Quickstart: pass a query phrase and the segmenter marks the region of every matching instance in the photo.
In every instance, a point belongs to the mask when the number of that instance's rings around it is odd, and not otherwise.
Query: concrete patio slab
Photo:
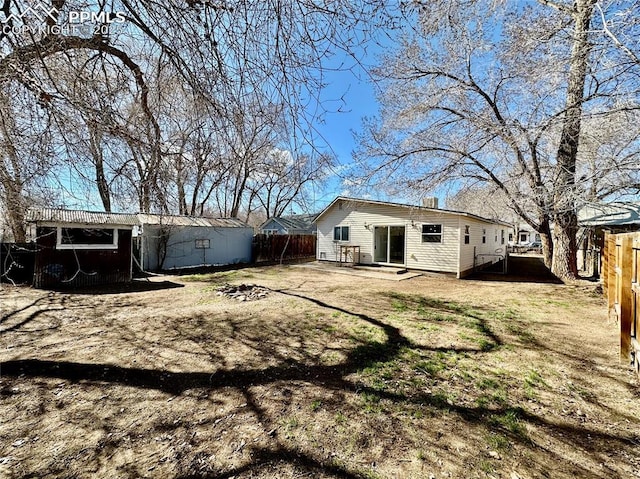
[[[319,271],[340,274],[393,281],[400,281],[420,276],[422,276],[422,273],[412,271],[408,271],[403,268],[365,266],[359,265],[354,267],[346,266],[341,267],[330,263],[311,262],[293,265],[291,267],[297,267],[311,269]]]

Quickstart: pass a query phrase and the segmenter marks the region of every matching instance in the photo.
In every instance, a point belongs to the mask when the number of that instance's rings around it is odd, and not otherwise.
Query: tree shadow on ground
[[[530,446],[530,439],[525,435],[501,426],[497,418],[509,413],[519,420],[550,430],[569,441],[585,445],[588,451],[596,447],[589,445],[594,438],[611,447],[635,447],[637,438],[620,436],[555,422],[518,408],[504,406],[491,408],[481,406],[471,407],[446,402],[438,395],[423,391],[409,395],[376,389],[352,381],[347,377],[371,364],[395,360],[405,347],[414,347],[409,339],[396,327],[378,319],[295,292],[280,290],[282,294],[310,302],[323,308],[353,316],[370,325],[382,329],[387,339],[383,342],[368,342],[349,350],[345,359],[337,365],[307,364],[293,360],[262,369],[219,369],[215,371],[173,372],[161,369],[133,368],[107,364],[90,364],[78,362],[35,359],[12,360],[0,363],[0,376],[11,377],[25,376],[30,377],[63,379],[74,383],[87,382],[115,384],[147,389],[153,389],[177,396],[190,389],[220,390],[232,388],[242,392],[247,398],[247,403],[263,424],[273,423],[274,419],[269,417],[248,391],[252,386],[283,382],[301,381],[332,390],[366,393],[392,402],[422,406],[427,405],[435,409],[453,413],[468,423],[486,426],[490,430],[499,430],[514,442]],[[358,479],[370,476],[330,462],[326,462],[284,444],[274,438],[272,448],[253,448],[250,461],[229,471],[182,474],[181,478],[228,478],[254,472],[272,464],[285,463],[304,470],[309,474],[320,474],[349,479]],[[483,324],[483,332],[492,340],[499,341],[487,324]],[[446,351],[458,353],[458,348],[452,347]],[[584,475],[589,475],[587,469],[583,469]]]
[[[170,289],[181,288],[185,285],[169,281],[150,281],[146,279],[135,279],[129,282],[110,284],[106,285],[81,287],[59,287],[54,291],[83,295],[106,295],[128,293],[136,293],[149,292]]]
[[[64,299],[61,300],[55,297],[53,292],[36,299],[30,303],[20,308],[3,315],[0,318],[0,325],[2,325],[2,329],[0,329],[0,335],[14,331],[19,329],[35,320],[40,316],[50,311],[64,309],[65,305]],[[32,308],[36,308],[14,324],[8,325],[15,319],[19,318],[20,313],[25,312]]]
[[[197,473],[178,476],[178,479],[231,479],[241,477],[245,474],[254,474],[267,467],[273,467],[283,463],[294,467],[299,471],[299,476],[313,477],[318,474],[343,479],[366,479],[371,478],[371,474],[350,471],[345,467],[327,462],[319,461],[309,455],[300,452],[287,447],[279,447],[274,449],[258,448],[253,450],[252,461],[242,466],[220,473]]]

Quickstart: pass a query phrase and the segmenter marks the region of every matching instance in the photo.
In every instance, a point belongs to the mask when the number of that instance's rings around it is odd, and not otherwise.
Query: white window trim
[[[332,237],[334,242],[336,242],[345,243],[350,241],[351,234],[349,225],[337,225],[333,227]],[[343,238],[342,240],[342,234],[343,228],[347,228],[349,239],[344,240]],[[335,230],[336,228],[340,228],[340,239],[335,239]]]
[[[210,239],[195,239],[195,249],[210,249]]]
[[[56,249],[63,250],[107,250],[118,249],[118,228],[88,228],[89,229],[104,229],[113,230],[113,243],[109,244],[62,244],[62,226],[57,226],[57,236]],[[86,226],[66,226],[63,228],[87,228]]]
[[[444,242],[444,225],[441,223],[425,223],[421,226],[430,225],[439,225],[440,227],[440,233],[422,233],[423,229],[421,227],[421,244],[443,244]],[[434,242],[424,241],[424,236],[433,236],[433,237],[437,236],[441,237],[439,242]]]

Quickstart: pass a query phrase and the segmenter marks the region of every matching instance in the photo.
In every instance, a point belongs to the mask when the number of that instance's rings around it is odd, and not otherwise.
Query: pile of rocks
[[[225,285],[217,289],[216,295],[220,296],[224,296],[241,301],[249,301],[262,299],[267,296],[270,291],[268,288],[262,286],[251,284],[243,284],[237,285],[225,284]]]

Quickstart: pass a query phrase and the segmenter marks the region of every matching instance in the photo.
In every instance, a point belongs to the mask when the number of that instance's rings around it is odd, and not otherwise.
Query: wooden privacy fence
[[[640,233],[626,233],[622,234],[605,234],[602,268],[603,290],[608,302],[609,315],[613,316],[620,323],[620,360],[624,363],[631,363],[636,373],[640,375],[640,344],[638,340],[639,309],[638,302],[640,296],[639,275],[640,243]]]
[[[316,235],[269,235],[259,234],[254,236],[252,248],[253,261],[257,263],[264,262],[278,262],[315,257],[316,253]]]

